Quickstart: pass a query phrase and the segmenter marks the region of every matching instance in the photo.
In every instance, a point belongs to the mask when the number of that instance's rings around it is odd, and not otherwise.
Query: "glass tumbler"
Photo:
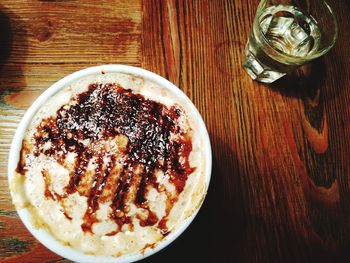
[[[327,53],[334,46],[338,33],[338,29],[335,16],[331,8],[327,2],[322,0],[261,0],[259,4],[250,35],[246,47],[243,65],[249,75],[255,80],[266,83],[271,83],[300,66]]]

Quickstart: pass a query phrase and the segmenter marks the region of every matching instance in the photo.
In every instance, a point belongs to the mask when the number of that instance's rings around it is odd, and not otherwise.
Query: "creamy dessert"
[[[30,211],[32,222],[37,228],[45,228],[58,240],[68,246],[88,254],[114,256],[119,256],[141,252],[154,247],[166,236],[173,231],[199,207],[205,195],[205,168],[203,144],[203,137],[196,120],[186,104],[170,91],[152,82],[129,74],[100,72],[101,74],[85,77],[65,87],[44,104],[35,115],[25,134],[19,161],[16,171],[10,182],[11,193],[17,209],[26,208]]]

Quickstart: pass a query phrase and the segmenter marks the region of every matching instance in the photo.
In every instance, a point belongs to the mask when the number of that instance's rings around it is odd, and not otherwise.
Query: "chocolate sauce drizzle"
[[[101,202],[108,200],[112,201],[111,207],[113,212],[109,215],[120,227],[128,223],[132,229],[131,218],[127,217],[129,201],[149,212],[146,219],[139,218],[141,226],[148,226],[157,224],[164,234],[167,234],[166,221],[171,208],[184,188],[188,177],[194,170],[189,163],[189,155],[192,150],[191,136],[183,130],[177,122],[182,113],[180,109],[174,106],[169,108],[162,104],[148,99],[116,84],[103,84],[95,83],[90,84],[87,91],[78,95],[75,99],[75,104],[62,106],[57,112],[57,117],[45,118],[38,127],[35,136],[35,155],[43,154],[54,157],[59,163],[64,164],[68,152],[75,152],[76,156],[74,168],[70,175],[70,180],[63,198],[78,191],[88,197],[88,208],[83,219],[82,229],[86,232],[92,232],[92,225],[99,220],[94,216]],[[156,172],[160,170],[169,177],[169,181],[176,187],[176,197],[172,196],[168,193],[166,215],[160,219],[149,209],[146,195],[150,186],[159,191],[167,191],[164,187],[157,182]],[[127,139],[126,147],[119,153],[103,147],[97,147],[107,140],[111,140],[124,135]],[[83,178],[88,172],[88,165],[92,160],[95,164],[95,170],[90,179],[92,183],[86,183]],[[114,176],[116,163],[121,160],[120,154],[124,157],[119,176]],[[52,194],[47,189],[45,193],[47,198],[52,198]],[[113,183],[109,182],[113,176],[117,179]],[[50,147],[44,147],[49,141]],[[117,234],[117,230],[108,235]],[[134,199],[130,200],[133,191]],[[104,158],[109,160],[106,165]],[[19,170],[24,171],[22,166]]]

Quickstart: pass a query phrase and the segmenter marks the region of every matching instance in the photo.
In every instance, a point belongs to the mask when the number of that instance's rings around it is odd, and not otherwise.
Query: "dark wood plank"
[[[349,50],[350,25],[347,14],[350,10],[350,4],[344,1],[332,1],[340,26],[340,36],[334,49],[324,58],[313,63],[312,67],[304,67],[297,72],[298,77],[291,77],[269,86],[252,81],[241,67],[243,52],[258,1],[143,1],[142,48],[142,66],[168,78],[180,87],[195,103],[205,120],[212,140],[214,157],[213,177],[207,201],[198,218],[188,231],[172,247],[145,262],[163,262],[165,258],[177,262],[184,259],[208,262],[330,262],[350,261],[348,249],[350,240],[349,208],[350,143],[349,139],[350,123],[350,73]]]

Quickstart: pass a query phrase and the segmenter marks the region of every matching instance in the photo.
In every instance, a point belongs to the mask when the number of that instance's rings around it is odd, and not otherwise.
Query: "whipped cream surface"
[[[27,129],[23,142],[17,169],[10,182],[11,193],[17,209],[26,208],[30,211],[32,223],[38,228],[44,228],[60,242],[88,254],[114,256],[140,253],[155,246],[197,210],[206,194],[205,171],[205,154],[203,149],[204,137],[200,131],[198,122],[186,103],[171,91],[145,79],[124,73],[102,73],[77,80],[51,97],[38,111]]]

